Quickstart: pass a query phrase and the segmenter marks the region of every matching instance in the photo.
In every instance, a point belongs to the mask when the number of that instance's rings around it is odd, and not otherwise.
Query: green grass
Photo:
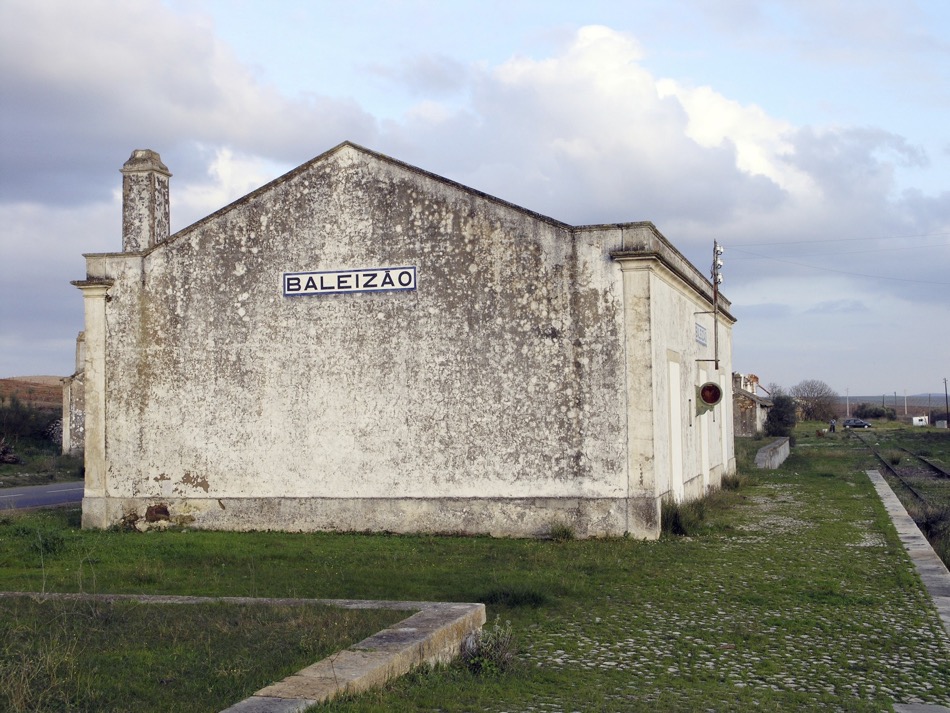
[[[739,488],[718,494],[697,534],[648,542],[620,538],[604,540],[506,540],[486,538],[329,534],[221,533],[175,530],[151,533],[79,531],[77,510],[65,509],[0,521],[0,588],[7,590],[128,592],[211,595],[471,601],[486,601],[490,621],[510,621],[517,656],[511,672],[477,676],[461,665],[416,672],[381,690],[322,706],[326,711],[558,711],[690,711],[889,710],[893,701],[943,703],[950,699],[950,643],[864,471],[874,466],[866,450],[845,432],[818,438],[813,425],[805,424],[796,433],[798,447],[778,471],[758,471],[750,466],[755,452],[769,440],[738,440]]]
[[[406,616],[406,612],[341,610],[317,605],[287,606],[238,605],[218,603],[185,605],[60,601],[23,597],[0,600],[0,709],[7,711],[216,711],[227,707],[257,690],[371,634]]]
[[[0,464],[0,488],[44,484],[54,482],[68,482],[82,480],[84,471],[82,458],[77,456],[62,455],[60,445],[44,439],[19,438],[16,443],[10,442],[22,462],[15,464]]]

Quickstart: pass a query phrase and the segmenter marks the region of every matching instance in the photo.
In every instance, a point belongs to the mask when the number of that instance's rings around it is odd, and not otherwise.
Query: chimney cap
[[[155,151],[148,149],[136,149],[132,153],[129,159],[123,166],[121,170],[122,173],[132,173],[154,171],[170,177],[171,173],[161,160],[160,155]]]

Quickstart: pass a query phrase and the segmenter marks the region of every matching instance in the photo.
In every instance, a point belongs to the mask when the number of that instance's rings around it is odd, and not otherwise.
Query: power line
[[[950,248],[950,243],[943,243],[934,245],[924,245],[882,248],[874,248],[863,250],[840,251],[836,252],[820,253],[812,253],[795,256],[797,257],[834,257],[842,255],[848,255],[877,252],[907,250],[923,250],[933,248]],[[737,252],[758,256],[760,255],[733,246],[731,249]],[[784,243],[775,243],[775,245],[780,245]],[[732,258],[736,260],[742,258]]]
[[[753,253],[746,251],[741,251],[759,258],[802,267],[845,275],[861,277],[878,280],[888,280],[924,284],[945,286],[950,285],[950,282],[941,282],[895,277],[872,275],[841,270],[787,260]]]
[[[759,247],[775,245],[792,245],[822,243],[855,242],[862,241],[860,242],[887,240],[912,240],[933,238],[950,236],[950,232],[925,233],[924,234],[900,236],[861,237],[855,238],[831,238],[811,240],[767,242],[745,243],[741,243],[729,244],[728,248],[747,247]]]

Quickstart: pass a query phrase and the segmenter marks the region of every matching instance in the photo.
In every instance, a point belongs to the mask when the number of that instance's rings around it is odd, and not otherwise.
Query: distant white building
[[[718,355],[714,354],[711,284],[649,222],[572,227],[352,144],[345,143],[170,237],[167,169],[154,151],[137,150],[123,168],[123,251],[87,256],[87,278],[77,282],[85,301],[84,397],[86,474],[83,526],[108,527],[125,516],[167,511],[172,521],[202,528],[485,533],[514,536],[541,536],[556,523],[568,523],[581,536],[658,537],[661,498],[698,498],[734,469],[729,301],[719,301]],[[726,396],[712,409],[697,409],[698,387],[713,382]]]

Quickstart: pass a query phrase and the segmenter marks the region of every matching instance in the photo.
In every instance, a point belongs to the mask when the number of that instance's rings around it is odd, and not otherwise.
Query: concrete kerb
[[[344,693],[356,693],[385,683],[423,664],[445,663],[458,655],[463,639],[486,622],[484,604],[422,603],[386,602],[396,608],[410,608],[420,610],[399,623],[257,692],[252,696],[227,709],[221,713],[288,713],[305,710],[309,706],[335,697]],[[415,604],[411,608],[402,604]]]
[[[913,562],[918,573],[937,610],[946,631],[950,636],[950,571],[933,550],[928,541],[880,473],[869,469],[866,473],[877,491],[891,520],[896,528],[900,539]]]
[[[159,604],[195,604],[219,602],[237,604],[260,604],[282,606],[320,604],[352,609],[387,609],[414,612],[396,624],[257,692],[248,698],[226,709],[221,713],[298,713],[313,705],[345,693],[356,693],[385,683],[421,665],[447,662],[458,655],[463,641],[468,634],[481,628],[486,620],[484,603],[414,602],[359,600],[225,597],[201,597],[158,595],[0,592],[0,597],[25,597],[66,600],[125,601]]]

